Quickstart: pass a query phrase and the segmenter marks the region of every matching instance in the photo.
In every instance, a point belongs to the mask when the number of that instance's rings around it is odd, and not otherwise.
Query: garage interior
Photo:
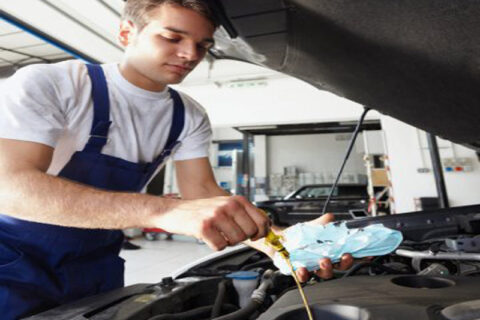
[[[260,66],[232,60],[217,60],[208,56],[182,84],[174,87],[194,98],[207,110],[213,130],[210,158],[218,184],[233,194],[241,194],[256,202],[281,199],[304,185],[322,184],[329,185],[334,182],[358,120],[364,110],[364,106],[314,87],[302,81]],[[30,1],[4,1],[0,6],[0,85],[19,68],[34,63],[53,63],[69,59],[78,59],[93,63],[117,62],[123,50],[116,42],[115,34],[123,4],[123,0],[76,1],[58,0]],[[370,196],[365,209],[368,215],[396,214],[441,206],[435,180],[427,134],[423,131],[372,109],[367,115],[344,171],[339,180],[340,184],[362,184]],[[164,234],[156,241],[145,240],[140,229],[125,231],[143,249],[121,252],[127,262],[127,284],[154,281],[170,274],[174,268],[211,253],[210,249],[192,239],[174,235],[173,241],[167,241]],[[474,150],[437,137],[441,167],[450,206],[474,205],[480,203],[480,157]],[[173,162],[169,162],[161,179],[153,181],[162,185],[152,186],[157,194],[177,195]]]

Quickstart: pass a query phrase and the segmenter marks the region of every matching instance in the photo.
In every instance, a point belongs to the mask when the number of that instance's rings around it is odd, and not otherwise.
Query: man
[[[169,232],[193,236],[206,242],[212,249],[219,250],[243,241],[268,254],[273,254],[259,239],[265,236],[269,228],[269,220],[243,197],[229,196],[216,184],[207,156],[210,128],[207,116],[201,107],[189,97],[167,88],[167,84],[178,84],[202,59],[213,43],[213,33],[216,26],[207,7],[199,0],[129,0],[126,4],[124,18],[120,26],[119,41],[125,48],[124,57],[120,64],[96,66],[70,61],[49,65],[34,65],[22,69],[7,82],[0,98],[0,196],[0,311],[3,319],[14,319],[36,313],[63,303],[123,286],[123,260],[117,256],[123,237],[121,229],[133,227],[159,227]],[[175,161],[178,183],[182,199],[167,199],[139,193],[170,154]],[[323,260],[319,276],[330,277],[332,267],[329,260]],[[351,256],[341,262],[341,269],[351,265]],[[309,276],[306,270],[298,270],[303,281]],[[326,216],[321,223],[331,219]]]

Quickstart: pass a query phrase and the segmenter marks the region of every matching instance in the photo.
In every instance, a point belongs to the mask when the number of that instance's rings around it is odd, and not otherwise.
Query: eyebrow
[[[164,27],[162,28],[176,33],[187,35],[191,35],[188,32],[178,29],[171,27]],[[214,39],[212,38],[205,38],[201,41],[204,42],[206,42],[214,44]]]

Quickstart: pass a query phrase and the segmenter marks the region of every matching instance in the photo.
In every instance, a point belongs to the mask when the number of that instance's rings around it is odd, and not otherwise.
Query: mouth
[[[167,69],[174,73],[176,73],[180,75],[183,75],[191,71],[193,68],[189,66],[178,64],[166,64],[164,65],[168,68]]]

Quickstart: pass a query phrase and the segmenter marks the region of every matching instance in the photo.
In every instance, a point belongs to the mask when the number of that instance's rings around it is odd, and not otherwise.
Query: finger
[[[214,228],[212,223],[208,221],[207,221],[203,223],[201,233],[200,239],[204,241],[208,246],[214,250],[218,251],[224,249],[228,244],[227,240],[225,238],[216,228]]]
[[[219,210],[214,213],[213,223],[216,228],[220,233],[224,235],[229,245],[234,245],[238,243],[247,239],[247,235],[243,231],[239,225],[226,213],[222,210]]]
[[[246,236],[246,239],[258,240],[254,237],[259,233],[258,228],[256,224],[251,217],[247,214],[242,212],[241,214],[236,214],[232,217],[235,222],[241,229]]]
[[[235,222],[247,236],[247,238],[251,238],[255,236],[258,232],[258,228],[255,222],[246,211],[242,204],[236,201],[231,202],[233,203],[227,205],[228,214]]]
[[[240,196],[234,198],[242,205],[249,216],[255,223],[257,229],[257,233],[252,236],[252,240],[257,240],[266,236],[270,228],[270,219],[257,208],[246,199]]]
[[[307,224],[316,225],[324,225],[328,223],[333,222],[335,219],[334,215],[330,213],[326,213],[318,218],[307,222]]]
[[[300,267],[295,270],[295,272],[299,281],[303,283],[304,282],[308,281],[310,275],[309,274],[308,270],[304,267]]]
[[[326,258],[323,258],[318,261],[320,268],[320,269],[315,272],[316,275],[323,279],[329,279],[333,277],[333,267],[331,262],[330,259]]]
[[[351,254],[343,254],[340,261],[337,265],[336,269],[341,270],[347,270],[351,268],[354,260]]]

